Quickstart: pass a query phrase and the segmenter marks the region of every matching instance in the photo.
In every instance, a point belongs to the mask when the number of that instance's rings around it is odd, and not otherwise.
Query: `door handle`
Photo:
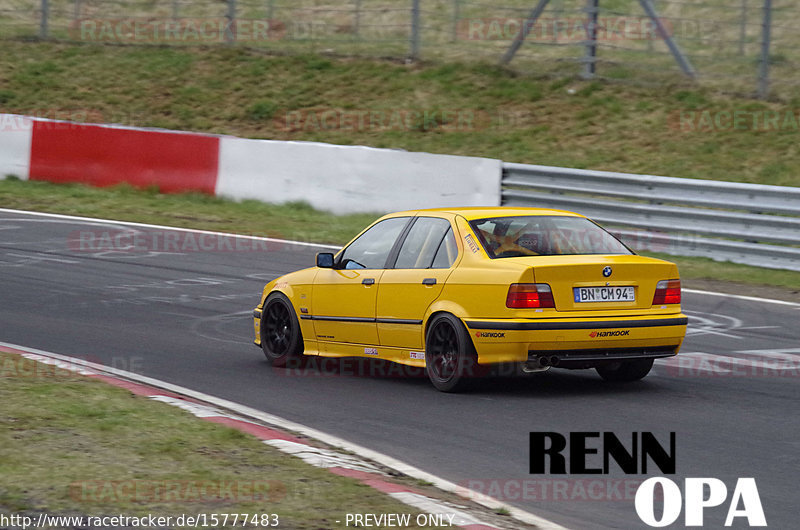
[[[431,286],[436,284],[437,282],[436,278],[426,278],[422,280],[422,284],[427,286]]]
[[[372,285],[375,283],[375,279],[373,278],[364,278],[361,283],[364,285]]]

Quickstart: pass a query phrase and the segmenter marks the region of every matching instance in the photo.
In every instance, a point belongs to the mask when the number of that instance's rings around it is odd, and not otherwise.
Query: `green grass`
[[[6,40],[0,58],[0,111],[80,121],[109,122],[282,140],[306,140],[496,158],[514,162],[783,185],[800,185],[796,168],[800,162],[800,129],[789,126],[771,130],[676,131],[680,112],[778,112],[781,117],[796,110],[797,103],[760,102],[723,95],[712,90],[667,84],[650,87],[525,76],[492,64],[481,62],[409,65],[388,61],[308,55],[276,56],[239,47],[143,47]],[[354,125],[348,119],[358,115],[381,116],[380,125]],[[324,122],[319,118],[326,110],[345,118]],[[439,117],[428,122],[413,115],[426,112]]]
[[[95,515],[125,514],[130,516],[217,513],[279,514],[281,528],[333,528],[348,513],[419,513],[415,510],[356,481],[308,465],[234,429],[200,420],[174,407],[134,396],[128,391],[0,351],[0,402],[4,403],[0,423],[0,477],[0,513],[45,512],[52,514]]]
[[[316,210],[307,204],[298,202],[274,205],[252,200],[236,202],[198,193],[160,194],[155,189],[141,190],[124,185],[107,188],[96,188],[78,184],[57,184],[35,181],[10,180],[0,180],[0,207],[157,224],[321,243],[344,244],[381,214],[366,214],[335,215]]]
[[[276,237],[302,241],[343,245],[380,214],[355,214],[339,216],[316,210],[305,203],[270,204],[254,201],[237,202],[200,194],[159,194],[153,190],[139,190],[126,186],[95,188],[77,184],[54,184],[42,181],[0,180],[0,207],[131,221],[254,235]],[[795,292],[800,291],[800,273],[796,272],[758,268],[700,258],[687,258],[657,254],[648,254],[678,263],[685,286],[691,287],[693,281],[733,282],[753,286],[769,286]],[[735,285],[728,286],[716,284],[714,289],[740,292]]]

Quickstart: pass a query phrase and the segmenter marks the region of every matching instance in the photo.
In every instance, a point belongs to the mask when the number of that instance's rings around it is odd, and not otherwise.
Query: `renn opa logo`
[[[663,446],[651,432],[633,432],[629,444],[624,443],[612,432],[571,432],[568,437],[556,432],[530,432],[530,474],[608,474],[613,462],[624,474],[648,474],[648,462],[654,464],[662,474],[671,475],[676,473],[676,432],[670,432],[667,448]],[[637,489],[634,502],[636,512],[641,521],[652,527],[664,527],[674,524],[684,510],[686,526],[703,526],[704,511],[722,506],[728,499],[728,488],[722,480],[715,478],[684,478],[683,491],[680,486],[667,477],[651,477],[643,482]],[[725,518],[725,526],[729,527],[738,519],[744,519],[749,526],[762,527],[767,525],[755,479],[750,477],[737,479],[732,492]],[[655,501],[664,498],[660,517],[656,515]],[[593,457],[601,462],[591,463]]]

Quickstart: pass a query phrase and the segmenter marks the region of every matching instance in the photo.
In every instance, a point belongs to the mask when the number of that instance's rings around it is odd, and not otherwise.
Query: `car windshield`
[[[586,218],[565,216],[509,216],[473,220],[470,224],[490,258],[497,258],[544,255],[613,254],[634,254],[626,246],[605,230]]]

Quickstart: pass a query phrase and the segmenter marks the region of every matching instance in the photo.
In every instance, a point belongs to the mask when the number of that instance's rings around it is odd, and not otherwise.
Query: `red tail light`
[[[681,283],[679,279],[674,279],[672,280],[663,280],[658,282],[652,304],[656,305],[681,304]]]
[[[548,284],[511,284],[508,291],[506,302],[507,308],[555,308],[554,301],[551,289]]]

